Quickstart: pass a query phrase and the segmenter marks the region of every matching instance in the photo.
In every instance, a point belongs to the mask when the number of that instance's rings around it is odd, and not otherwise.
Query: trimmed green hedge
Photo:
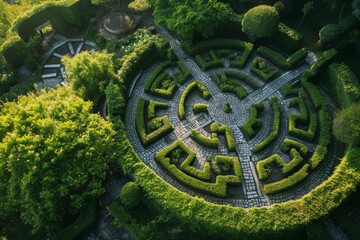
[[[230,127],[225,125],[221,125],[223,126],[219,127],[218,133],[220,134],[224,134],[225,136],[227,146],[229,151],[236,151],[236,142],[233,135],[232,131]]]
[[[337,103],[339,103],[339,107],[344,108],[349,107],[353,103],[360,102],[360,85],[359,80],[349,66],[343,63],[332,63],[328,68],[328,74],[332,88],[333,89],[332,94],[335,98]]]
[[[144,91],[148,93],[150,92],[151,86],[152,86],[154,82],[157,78],[170,64],[171,63],[167,61],[167,62],[162,63],[154,70],[150,76],[146,81],[145,85],[144,86]]]
[[[270,144],[277,136],[279,130],[280,124],[280,108],[279,104],[278,99],[277,97],[272,97],[269,101],[272,106],[273,112],[274,112],[272,128],[272,132],[261,142],[254,147],[252,151],[254,152],[252,153],[256,153],[260,151]]]
[[[161,109],[168,109],[168,107],[169,107],[167,103],[158,102],[153,100],[151,100],[149,101],[148,112],[148,120],[151,120],[156,117],[156,110]]]
[[[242,171],[239,159],[237,158],[239,157],[231,156],[221,156],[217,155],[219,156],[215,156],[215,162],[217,163],[226,164],[232,166],[234,171],[234,175],[238,177],[237,179],[235,178],[233,182],[233,184],[238,184],[240,185],[242,181]]]
[[[182,60],[177,63],[179,68],[182,72],[183,73],[179,76],[177,76],[177,80],[179,83],[179,84],[183,85],[191,76],[191,72],[186,66],[184,62],[184,60],[183,62]]]
[[[270,81],[271,80],[278,75],[279,71],[276,69],[268,65],[268,64],[258,57],[255,57],[254,61],[253,59],[253,64],[251,68],[251,72],[255,74],[260,77],[260,78],[266,82]]]
[[[210,165],[207,161],[204,165],[203,171],[192,166],[193,163],[196,158],[196,153],[194,152],[189,148],[183,144],[179,144],[179,146],[184,152],[188,154],[188,155],[181,165],[180,168],[186,173],[200,180],[206,181],[210,181]]]
[[[202,52],[211,50],[228,49],[244,49],[244,52],[247,48],[252,50],[254,44],[245,42],[235,39],[213,39],[215,40],[210,40],[197,43],[197,44],[190,49],[190,55],[193,56]]]
[[[227,70],[225,73],[227,77],[233,79],[231,78],[237,79],[246,83],[252,87],[253,88],[258,88],[262,86],[261,84],[260,84],[253,78],[247,74],[240,72]]]
[[[273,155],[265,159],[258,161],[256,165],[257,170],[260,181],[261,180],[267,179],[269,176],[271,171],[270,169],[270,165],[275,164],[279,167],[282,168],[283,168],[285,164],[283,159],[277,154],[273,154]]]
[[[179,116],[180,120],[184,119],[186,115],[185,110],[185,102],[188,96],[194,91],[198,88],[199,88],[202,94],[202,97],[205,99],[209,99],[211,96],[206,87],[202,85],[200,81],[197,80],[189,84],[183,92],[180,99],[179,106]]]
[[[199,55],[194,56],[196,61],[200,66],[203,71],[205,71],[212,68],[221,67],[223,66],[223,62],[219,60],[216,54],[212,49],[210,52],[211,59],[213,60],[207,61],[201,56]]]
[[[136,128],[141,141],[143,146],[146,147],[165,136],[167,134],[173,130],[172,124],[170,122],[168,116],[163,116],[158,118],[163,124],[161,127],[150,133],[146,132],[145,114],[145,110],[146,100],[142,98],[140,98],[138,102],[136,116]]]
[[[217,77],[212,77],[212,80],[218,84],[222,92],[228,92],[233,93],[239,97],[241,99],[242,99],[248,95],[248,94],[245,88],[240,84],[238,80],[228,79],[226,70],[219,73],[220,77],[220,78],[216,76]]]
[[[296,185],[308,176],[308,172],[307,171],[309,167],[308,163],[307,165],[306,163],[299,171],[288,177],[277,182],[267,184],[264,186],[264,190],[265,194],[274,194],[288,189]]]
[[[241,125],[241,130],[250,138],[252,138],[253,137],[255,133],[254,128],[261,128],[262,124],[262,119],[258,117],[259,113],[259,112],[263,111],[263,107],[264,107],[263,103],[261,103],[257,104],[251,105],[250,110],[250,116],[246,123],[242,126]]]
[[[286,153],[290,151],[293,148],[297,149],[300,153],[301,155],[305,156],[308,151],[308,147],[305,145],[301,143],[294,140],[288,139],[284,139],[284,140],[280,148],[281,148],[282,151]]]
[[[290,154],[292,159],[291,160],[291,161],[284,165],[282,169],[282,173],[286,175],[287,174],[289,173],[299,165],[303,160],[303,158],[297,150],[293,148],[293,149],[290,150]]]
[[[240,184],[241,180],[239,176],[231,175],[224,176],[222,175],[216,177],[216,182],[214,183],[205,182],[192,177],[186,174],[180,170],[174,165],[170,163],[170,159],[166,157],[167,153],[176,148],[180,147],[183,149],[187,149],[184,143],[178,140],[173,143],[156,154],[156,160],[169,172],[178,180],[183,183],[196,189],[207,192],[218,197],[226,197],[227,184]]]
[[[211,148],[217,149],[219,145],[219,140],[216,136],[216,138],[208,138],[199,133],[198,131],[193,129],[192,131],[191,129],[191,137],[198,143],[204,146]]]
[[[257,50],[259,54],[271,61],[274,65],[283,69],[288,70],[293,68],[301,64],[305,59],[309,51],[305,48],[303,48],[294,53],[294,54],[287,58],[285,57],[281,54],[274,50],[263,46],[260,46]]]
[[[172,98],[173,95],[177,87],[177,85],[175,81],[172,78],[169,73],[165,72],[163,72],[157,77],[151,86],[150,91],[153,95],[166,98]],[[165,81],[169,81],[170,83],[169,85],[164,88],[161,88],[161,86]]]
[[[198,113],[203,112],[208,112],[207,104],[202,103],[198,103],[194,105],[193,108],[194,112]]]

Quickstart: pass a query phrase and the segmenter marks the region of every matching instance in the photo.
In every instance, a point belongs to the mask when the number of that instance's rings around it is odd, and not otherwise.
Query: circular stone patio
[[[125,120],[126,129],[130,141],[143,162],[168,183],[189,195],[202,197],[207,201],[219,204],[227,204],[244,207],[264,206],[300,198],[324,181],[331,175],[336,162],[338,145],[334,141],[328,148],[328,154],[319,166],[310,172],[308,176],[297,185],[279,193],[268,195],[264,194],[264,185],[270,180],[278,180],[276,176],[264,181],[259,180],[256,164],[260,161],[274,154],[279,154],[287,164],[290,158],[279,149],[284,139],[290,139],[306,146],[309,152],[313,153],[316,147],[316,143],[306,141],[289,135],[288,130],[288,122],[289,114],[296,112],[289,104],[294,98],[284,98],[279,90],[286,84],[298,82],[300,74],[310,66],[306,63],[290,71],[283,71],[279,69],[280,75],[266,84],[250,71],[254,57],[258,56],[256,52],[249,56],[247,65],[242,69],[230,68],[226,58],[222,67],[205,71],[201,70],[197,63],[183,51],[179,41],[163,29],[159,27],[159,32],[168,40],[175,53],[191,73],[192,77],[182,85],[178,84],[178,88],[173,94],[170,100],[144,91],[144,85],[154,71],[159,67],[160,63],[155,63],[141,74],[131,87]],[[191,166],[201,171],[209,161],[210,156],[230,156],[238,158],[242,171],[242,184],[238,186],[228,185],[227,198],[220,198],[183,184],[169,172],[155,159],[155,155],[179,139],[182,143],[197,155]],[[137,132],[136,123],[136,112],[140,98],[168,104],[168,109],[161,109],[156,113],[160,116],[167,116],[173,128],[171,132],[144,148]],[[244,73],[253,78],[257,87],[250,88],[244,84],[244,88],[248,91],[248,95],[242,99],[232,93],[223,93],[210,76],[223,70],[229,70]],[[211,138],[210,124],[214,122],[227,126],[231,129],[236,145],[236,151],[230,151],[228,147],[224,136],[219,135],[219,145],[217,149],[213,149],[200,144],[191,137],[190,131],[195,130],[207,138]],[[263,124],[255,136],[251,139],[244,134],[240,127],[250,118],[250,107],[263,102]],[[277,96],[281,120],[278,133],[276,138],[269,146],[258,152],[254,153],[254,148],[268,136],[272,130],[272,124],[274,112],[268,100],[273,96]],[[179,103],[184,91],[196,78],[211,95],[210,99],[206,100],[196,91],[188,95],[184,107],[186,115],[185,119],[179,119]],[[207,104],[208,112],[194,113],[193,106],[197,103]],[[333,112],[333,105],[328,96],[320,91],[327,103],[330,111]],[[224,113],[224,106],[227,102],[231,105],[232,113]]]

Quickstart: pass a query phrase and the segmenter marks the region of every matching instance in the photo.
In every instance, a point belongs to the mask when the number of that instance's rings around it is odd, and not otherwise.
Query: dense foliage
[[[65,217],[77,213],[87,200],[98,196],[104,192],[102,182],[105,177],[105,171],[111,158],[114,132],[111,124],[102,119],[99,115],[91,113],[92,104],[74,95],[70,89],[65,88],[58,89],[20,97],[17,102],[5,103],[0,111],[0,217],[5,218],[10,217],[15,214],[20,214],[23,221],[32,226],[35,232],[39,230],[46,230],[49,235],[54,235],[61,229]]]
[[[216,28],[223,24],[228,23],[235,15],[232,9],[228,5],[215,0],[204,0],[182,1],[160,0],[154,2],[154,15],[157,23],[166,27],[176,32],[178,35],[187,40],[192,40],[194,34],[201,34],[204,38],[208,38],[214,35]]]
[[[82,97],[86,100],[92,100],[96,106],[104,95],[106,86],[113,80],[117,79],[117,76],[114,72],[114,68],[112,60],[112,55],[105,52],[89,52],[85,51],[73,57],[65,57],[61,59],[66,69],[67,81],[71,83],[72,88],[78,95]]]
[[[360,116],[360,104],[355,104],[339,112],[336,116],[334,120],[333,127],[334,134],[336,138],[340,141],[344,143],[349,143],[354,142],[352,143],[359,144],[360,142],[360,126],[359,122]]]
[[[278,13],[275,8],[270,6],[264,5],[260,5],[253,8],[246,12],[242,21],[242,28],[244,32],[248,35],[250,39],[255,40],[261,38],[269,37],[277,31],[279,23],[279,17]]]

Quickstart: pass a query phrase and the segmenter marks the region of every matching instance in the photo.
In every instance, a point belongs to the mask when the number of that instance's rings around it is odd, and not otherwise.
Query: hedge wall
[[[259,54],[271,61],[273,64],[285,70],[288,70],[298,66],[299,65],[304,61],[308,53],[308,51],[305,47],[299,50],[292,55],[287,58],[281,54],[274,50],[263,46],[260,46],[257,50]]]
[[[258,118],[260,117],[258,116],[260,111],[263,111],[263,107],[264,107],[263,103],[261,103],[257,104],[251,105],[250,110],[250,116],[246,123],[242,126],[241,125],[241,130],[250,138],[254,137],[255,132],[254,129],[255,128],[261,128],[262,124],[262,118]]]
[[[196,88],[199,88],[202,94],[202,97],[205,99],[209,99],[211,96],[207,89],[202,85],[200,81],[197,80],[189,84],[183,92],[180,99],[179,106],[179,117],[181,120],[185,118],[186,115],[185,110],[185,102],[187,98],[192,92],[196,90]]]
[[[146,128],[145,115],[146,100],[142,98],[140,98],[138,102],[136,114],[136,128],[141,141],[143,146],[146,147],[165,136],[167,134],[173,130],[172,124],[170,122],[168,116],[157,117],[163,124],[161,127],[149,133],[146,132]]]
[[[219,139],[217,138],[208,138],[199,133],[198,131],[193,129],[193,130],[189,131],[191,132],[191,136],[195,141],[196,142],[203,146],[215,149],[217,149],[219,145]]]
[[[252,151],[254,152],[252,153],[256,153],[260,151],[270,144],[277,136],[280,126],[280,108],[279,104],[278,99],[277,97],[272,97],[269,101],[272,106],[272,108],[274,113],[272,126],[272,130],[270,134],[261,142],[255,146],[254,147]]]

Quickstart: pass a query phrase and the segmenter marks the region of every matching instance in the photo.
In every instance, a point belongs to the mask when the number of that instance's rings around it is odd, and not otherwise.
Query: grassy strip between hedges
[[[180,146],[183,150],[188,148],[179,139],[173,143],[156,154],[156,160],[170,173],[179,181],[198,190],[207,192],[218,197],[226,197],[227,184],[237,184],[241,183],[241,179],[237,176],[233,175],[223,176],[217,176],[215,183],[205,182],[190,176],[183,172],[174,165],[170,163],[170,159],[166,157],[167,153]]]
[[[307,168],[308,170],[309,166],[308,164],[305,164],[300,170],[292,175],[277,182],[272,183],[264,185],[264,190],[265,194],[273,194],[289,189],[289,188],[294,186],[307,177],[308,175]]]
[[[305,47],[299,50],[289,57],[287,58],[283,56],[283,55],[272,49],[262,46],[260,46],[257,50],[259,54],[269,60],[275,65],[285,70],[288,70],[298,66],[303,62],[306,57],[308,53],[308,51]]]
[[[160,117],[159,118],[163,125],[159,128],[152,132],[148,134],[146,132],[145,114],[145,110],[146,100],[142,98],[140,98],[138,102],[136,114],[136,128],[139,136],[141,140],[143,146],[146,147],[150,145],[152,143],[160,139],[173,130],[172,124],[170,122],[168,116],[164,116]]]
[[[274,115],[273,117],[272,132],[261,142],[254,147],[252,151],[254,152],[252,153],[256,153],[260,151],[270,144],[276,137],[278,133],[280,126],[280,108],[279,104],[278,99],[277,97],[272,97],[269,101],[272,107]]]
[[[197,80],[189,84],[183,92],[180,99],[179,106],[179,116],[180,120],[182,120],[184,119],[186,115],[185,110],[185,102],[188,96],[194,91],[198,88],[201,92],[204,99],[209,99],[211,96],[209,92],[206,88],[206,87],[202,85],[200,81]]]
[[[260,104],[255,104],[251,105],[250,110],[250,116],[246,123],[242,126],[241,125],[241,130],[250,138],[254,137],[255,132],[254,129],[255,128],[261,128],[262,124],[262,119],[258,117],[259,113],[262,111],[263,111],[264,106],[263,103],[258,103]]]

